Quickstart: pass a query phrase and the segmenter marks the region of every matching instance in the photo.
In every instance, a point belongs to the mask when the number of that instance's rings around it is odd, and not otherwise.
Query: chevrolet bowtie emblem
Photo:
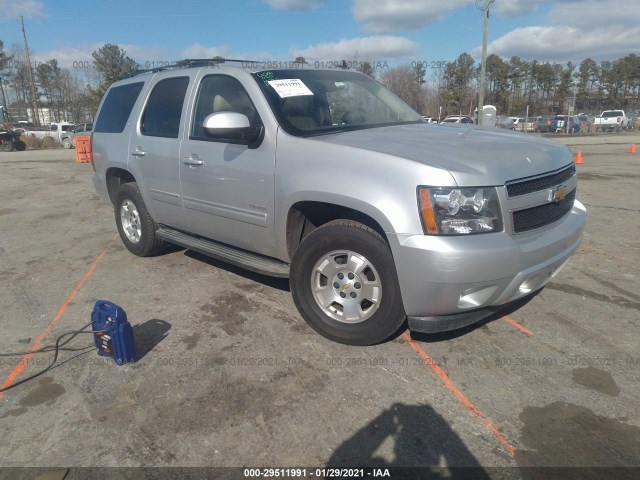
[[[555,203],[559,202],[564,199],[569,192],[569,187],[566,185],[560,185],[550,190],[549,201]]]

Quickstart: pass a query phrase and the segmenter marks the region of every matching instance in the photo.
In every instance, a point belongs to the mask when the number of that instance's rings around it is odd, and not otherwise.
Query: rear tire
[[[114,208],[116,224],[122,241],[126,248],[135,255],[143,257],[156,255],[164,249],[165,245],[155,234],[157,226],[151,217],[142,198],[136,182],[122,184],[115,196]]]
[[[70,139],[67,137],[62,140],[62,144],[65,149],[69,149],[72,148],[73,145]]]
[[[336,342],[352,345],[372,345],[386,340],[398,330],[406,317],[403,306],[394,262],[388,244],[376,231],[361,223],[349,220],[334,220],[317,228],[304,239],[295,252],[291,266],[290,286],[294,301],[301,315],[312,328],[325,337]]]
[[[14,146],[16,151],[22,151],[26,150],[26,146],[27,147],[25,142],[19,140],[14,142]]]

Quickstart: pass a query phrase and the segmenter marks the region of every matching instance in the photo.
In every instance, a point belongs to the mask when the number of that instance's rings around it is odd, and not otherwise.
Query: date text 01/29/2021
[[[305,468],[245,468],[242,475],[246,478],[368,478],[391,478],[391,474],[390,469],[384,468],[328,468],[324,467],[311,469]]]

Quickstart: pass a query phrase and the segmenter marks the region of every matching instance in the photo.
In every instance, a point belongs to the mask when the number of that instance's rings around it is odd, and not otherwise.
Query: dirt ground
[[[578,168],[578,199],[587,206],[589,217],[583,244],[568,265],[540,294],[469,328],[447,334],[425,335],[403,333],[385,344],[364,348],[335,344],[314,333],[295,311],[287,282],[249,273],[181,249],[153,258],[134,258],[118,240],[111,207],[100,202],[93,189],[91,165],[74,163],[74,151],[52,150],[0,153],[0,250],[1,352],[29,351],[36,343],[51,344],[60,333],[84,326],[97,299],[109,300],[124,308],[134,329],[139,360],[123,367],[96,355],[88,335],[75,339],[53,370],[4,394],[0,400],[1,467],[42,467],[34,471],[0,469],[0,478],[30,478],[47,467],[293,467],[427,467],[435,478],[451,478],[447,467],[476,467],[474,478],[538,478],[527,467],[640,467],[640,242],[640,154],[628,153],[631,143],[640,143],[640,133],[559,139],[585,160]],[[49,364],[50,352],[27,357],[0,357],[0,374],[4,383],[23,360],[17,381]],[[583,470],[567,470],[564,478],[593,478]],[[639,470],[621,469],[616,478],[638,478]]]

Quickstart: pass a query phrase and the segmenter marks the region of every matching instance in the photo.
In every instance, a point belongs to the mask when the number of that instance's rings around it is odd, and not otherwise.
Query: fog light
[[[497,289],[497,285],[492,285],[490,286],[485,286],[478,288],[479,287],[465,290],[457,303],[458,308],[468,309],[473,308],[477,308],[488,302]]]

